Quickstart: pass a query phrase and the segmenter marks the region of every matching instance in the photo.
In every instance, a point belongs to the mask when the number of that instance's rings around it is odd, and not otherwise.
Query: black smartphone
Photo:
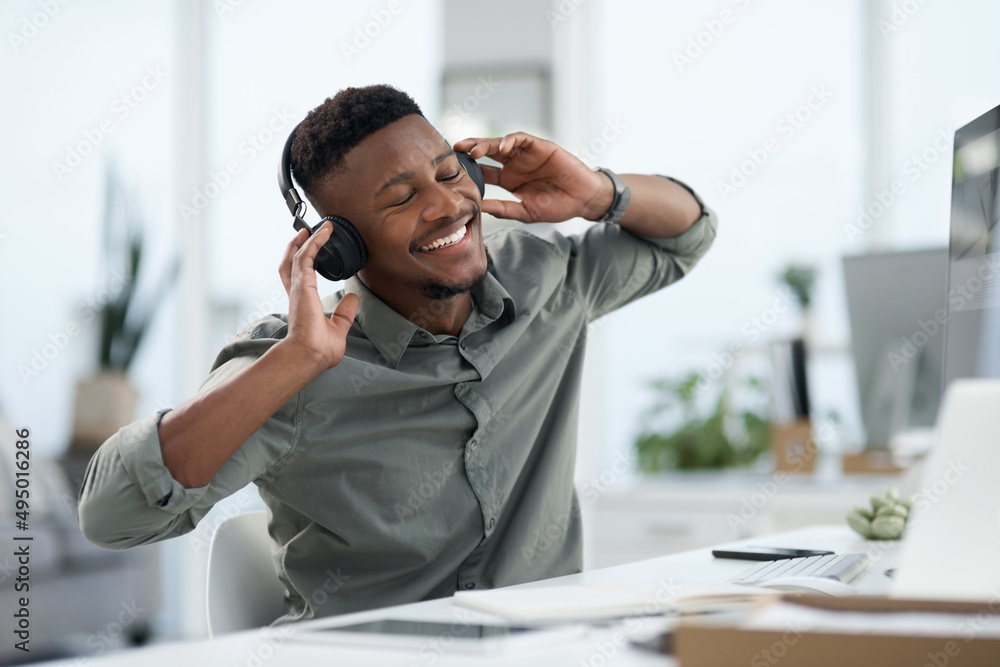
[[[718,558],[738,559],[743,560],[765,561],[834,554],[834,552],[826,550],[795,549],[760,546],[749,546],[741,549],[735,550],[716,549],[712,551],[712,555]]]

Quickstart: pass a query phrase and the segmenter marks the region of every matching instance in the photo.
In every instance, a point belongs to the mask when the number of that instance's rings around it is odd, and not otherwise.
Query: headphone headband
[[[299,195],[294,186],[291,173],[291,150],[298,125],[296,125],[288,136],[283,148],[281,160],[278,171],[278,181],[282,196],[290,212],[294,216],[293,227],[298,230],[309,227],[302,218],[306,209],[306,205]]]

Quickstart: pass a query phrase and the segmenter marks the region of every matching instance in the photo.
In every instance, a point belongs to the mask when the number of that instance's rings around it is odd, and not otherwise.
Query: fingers
[[[358,295],[351,293],[347,293],[341,300],[331,315],[330,319],[341,336],[346,337],[349,330],[352,325],[357,313],[360,301]]]
[[[474,160],[485,156],[503,162],[511,157],[515,149],[530,150],[536,141],[535,137],[523,132],[517,132],[496,138],[470,138],[459,141],[453,146],[456,151],[468,152]]]
[[[292,260],[308,236],[308,230],[302,229],[296,234],[287,245],[279,266],[279,275],[287,295],[290,291],[291,285]]]
[[[530,213],[523,203],[518,201],[488,199],[484,199],[481,206],[481,210],[494,216],[499,218],[517,220],[526,223],[531,223],[535,221]]]
[[[305,240],[294,254],[291,269],[291,282],[293,286],[297,280],[305,279],[315,285],[315,276],[313,272],[314,260],[320,249],[330,237],[333,229],[331,221],[325,221],[318,230]]]
[[[489,165],[485,165],[481,164],[480,167],[486,184],[496,185],[500,185],[501,168]]]

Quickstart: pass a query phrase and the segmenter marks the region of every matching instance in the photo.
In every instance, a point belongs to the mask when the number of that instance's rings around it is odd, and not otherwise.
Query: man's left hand
[[[473,159],[488,157],[500,163],[501,167],[482,165],[485,183],[499,186],[518,197],[519,201],[483,199],[482,210],[499,218],[514,219],[525,223],[544,222],[560,222],[579,216],[593,221],[604,215],[610,207],[614,196],[613,186],[609,178],[588,168],[581,160],[552,142],[521,132],[516,132],[500,138],[468,138],[454,144],[455,151],[469,152]]]

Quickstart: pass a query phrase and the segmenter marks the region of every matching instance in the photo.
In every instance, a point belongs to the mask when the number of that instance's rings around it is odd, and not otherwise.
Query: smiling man
[[[109,548],[124,548],[187,533],[219,501],[253,481],[269,509],[277,574],[287,590],[284,622],[445,596],[458,590],[496,587],[578,572],[583,564],[579,505],[573,484],[579,394],[588,322],[686,276],[715,238],[716,218],[687,187],[668,177],[594,171],[553,143],[519,132],[499,138],[470,138],[449,146],[407,95],[386,85],[345,89],[312,111],[299,126],[292,147],[292,171],[320,215],[345,217],[356,227],[368,251],[367,264],[336,294],[320,300],[313,260],[332,232],[328,222],[311,236],[303,229],[290,241],[278,269],[289,298],[289,313],[269,316],[244,329],[222,349],[198,395],[174,409],[161,411],[122,429],[105,443],[90,462],[80,499],[80,523],[87,538]],[[482,212],[527,223],[581,218],[603,222],[578,235],[534,234],[519,226],[483,231]],[[455,150],[495,159],[501,167],[483,166],[485,181],[513,193],[519,201],[481,199],[478,187],[460,165]],[[616,344],[638,345],[639,337]]]

